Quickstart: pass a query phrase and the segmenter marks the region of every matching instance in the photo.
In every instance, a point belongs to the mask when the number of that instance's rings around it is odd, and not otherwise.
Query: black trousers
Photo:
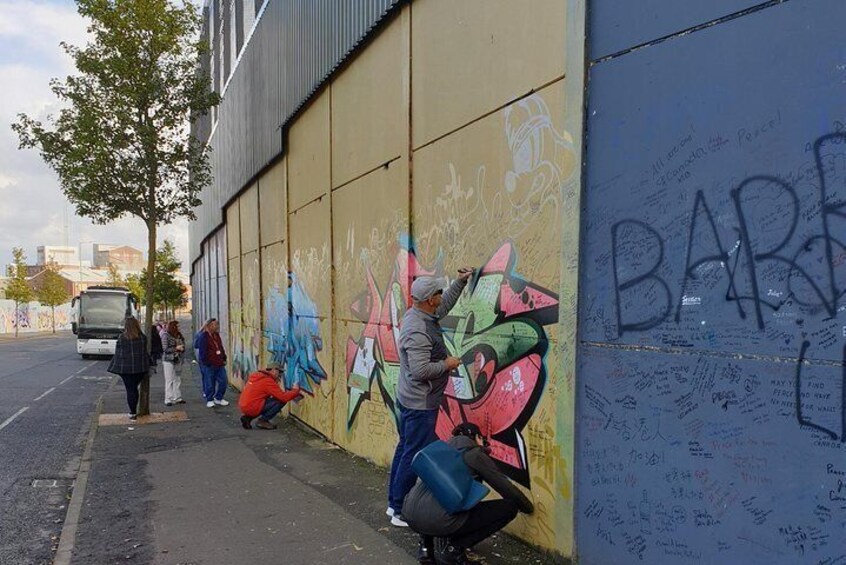
[[[511,500],[501,499],[482,502],[471,509],[467,520],[460,528],[449,536],[450,543],[459,548],[470,548],[504,527],[515,518],[518,512],[518,505]]]
[[[134,374],[122,374],[120,375],[126,389],[128,407],[131,414],[136,414],[139,397],[139,386],[143,379],[146,373],[136,373]]]

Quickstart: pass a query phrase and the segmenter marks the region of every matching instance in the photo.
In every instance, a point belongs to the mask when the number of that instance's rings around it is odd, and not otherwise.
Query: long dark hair
[[[178,323],[176,320],[172,320],[167,323],[167,333],[174,337],[178,337],[181,335],[178,327]]]
[[[139,323],[137,319],[130,316],[125,319],[124,328],[124,334],[126,338],[132,340],[139,339],[143,334]]]

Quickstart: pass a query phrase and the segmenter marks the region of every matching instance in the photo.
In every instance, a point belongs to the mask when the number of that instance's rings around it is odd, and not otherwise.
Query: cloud
[[[73,207],[62,194],[56,174],[45,165],[35,150],[18,151],[18,136],[9,128],[20,112],[42,121],[49,114],[54,113],[61,107],[49,87],[50,80],[55,77],[62,78],[75,72],[72,61],[58,44],[63,41],[78,46],[85,45],[87,22],[76,12],[76,4],[71,0],[0,0],[0,76],[4,76],[4,85],[0,92],[0,266],[11,262],[11,247],[23,247],[29,259],[35,259],[37,245],[77,245],[81,241],[130,245],[147,252],[147,229],[140,220],[127,218],[102,226],[92,224],[89,220],[75,216]],[[165,238],[173,240],[181,259],[187,261],[188,237],[187,222],[181,222],[160,228],[159,244]],[[83,243],[83,258],[90,258],[91,243]]]

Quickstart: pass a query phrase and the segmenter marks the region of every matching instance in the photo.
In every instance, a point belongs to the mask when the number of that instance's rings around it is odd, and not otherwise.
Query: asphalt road
[[[106,370],[107,360],[84,360],[77,354],[73,334],[63,333],[56,336],[40,336],[0,339],[0,501],[0,563],[18,565],[51,563],[65,517],[67,506],[92,417],[99,398],[112,381]]]

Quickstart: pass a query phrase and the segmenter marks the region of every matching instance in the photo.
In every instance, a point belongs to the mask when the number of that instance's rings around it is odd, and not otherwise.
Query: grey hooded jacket
[[[439,407],[448,378],[445,360],[449,355],[439,322],[455,305],[468,282],[457,278],[444,293],[441,304],[432,316],[415,307],[409,308],[403,317],[399,338],[400,370],[397,391],[398,400],[404,408],[416,410],[434,410]]]

